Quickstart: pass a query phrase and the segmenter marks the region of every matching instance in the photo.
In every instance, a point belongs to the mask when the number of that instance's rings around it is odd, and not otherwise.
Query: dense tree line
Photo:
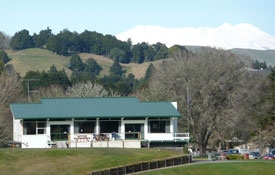
[[[263,62],[258,61],[260,60],[256,60],[252,62],[252,68],[260,70],[261,69],[267,69],[267,65],[265,61]]]
[[[11,38],[10,47],[15,50],[19,50],[36,47],[39,48],[46,48],[58,54],[66,56],[76,53],[91,53],[105,56],[121,63],[128,63],[132,62],[137,63],[142,63],[146,61],[154,61],[159,59],[163,59],[168,57],[168,49],[165,44],[159,43],[154,44],[150,45],[144,42],[133,45],[130,39],[126,42],[118,40],[115,36],[109,35],[104,35],[100,33],[93,31],[88,31],[86,30],[80,34],[76,32],[72,32],[66,29],[62,31],[55,35],[52,33],[51,29],[47,28],[46,30],[42,30],[37,34],[30,35],[28,30],[25,29],[21,31],[15,33],[15,35]]]
[[[114,61],[113,65],[110,68],[109,74],[102,77],[98,76],[103,68],[92,58],[88,58],[84,63],[78,54],[73,54],[70,59],[69,69],[71,69],[72,73],[70,79],[67,75],[64,70],[58,71],[54,65],[50,67],[49,71],[41,71],[43,72],[35,71],[28,71],[23,79],[26,81],[32,81],[29,84],[25,83],[24,86],[25,91],[30,90],[35,90],[43,88],[51,87],[56,85],[63,88],[64,91],[80,83],[84,84],[88,82],[101,85],[105,90],[111,94],[116,94],[120,96],[126,96],[131,93],[137,90],[140,81],[136,79],[133,74],[126,75],[122,67],[118,61]],[[141,82],[145,85],[145,80]],[[151,75],[148,72],[147,77]]]
[[[51,66],[49,71],[45,72],[45,71],[40,72],[38,71],[31,71],[27,72],[23,80],[27,83],[24,84],[25,90],[26,91],[28,90],[26,89],[32,90],[36,89],[36,90],[42,87],[48,87],[52,85],[59,85],[65,89],[67,89],[70,85],[71,87],[71,82],[68,77],[65,71],[65,70],[58,71],[56,67],[54,65],[52,66]],[[31,81],[31,83],[27,82],[30,81]]]

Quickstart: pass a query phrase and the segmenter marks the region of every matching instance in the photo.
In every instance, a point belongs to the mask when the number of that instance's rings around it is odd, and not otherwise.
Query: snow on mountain
[[[134,44],[144,42],[146,42],[150,44],[154,44],[158,42],[164,43],[168,48],[176,44],[180,45],[189,46],[207,46],[221,48],[225,49],[240,48],[262,50],[275,50],[275,37],[272,36],[262,31],[254,26],[250,24],[240,24],[233,26],[229,23],[225,23],[218,27],[214,28],[206,27],[194,28],[190,27],[178,28],[166,28],[158,26],[149,25],[143,26],[144,25],[139,25],[125,32],[115,35],[119,39],[125,41],[130,37],[133,43]]]

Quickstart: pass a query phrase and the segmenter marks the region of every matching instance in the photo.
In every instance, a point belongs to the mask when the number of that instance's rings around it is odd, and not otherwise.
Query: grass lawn
[[[275,170],[275,161],[266,161],[264,160],[260,161],[256,161],[252,160],[254,161],[248,161],[232,162],[228,161],[224,162],[213,162],[210,164],[195,164],[180,166],[178,167],[159,170],[148,172],[140,173],[138,174],[145,175],[177,175],[181,174],[186,175],[269,175],[274,174]]]
[[[179,155],[179,153],[167,150],[153,149],[129,149],[111,148],[73,149],[68,149],[0,149],[0,174],[7,175],[67,175],[71,175],[86,174],[91,171],[101,169],[134,163],[147,160],[158,159]]]

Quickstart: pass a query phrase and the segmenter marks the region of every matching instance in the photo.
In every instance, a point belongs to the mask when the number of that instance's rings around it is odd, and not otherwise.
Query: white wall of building
[[[17,119],[13,119],[13,140],[16,141],[20,142],[22,141],[23,131],[23,124],[22,120]]]
[[[22,140],[22,148],[48,148],[50,147],[48,140],[49,142],[49,137],[45,134],[41,135],[23,135]]]
[[[66,121],[54,121],[46,120],[46,130],[45,134],[29,135],[23,135],[23,120],[14,119],[13,124],[14,128],[13,129],[13,135],[14,141],[22,142],[22,148],[49,148],[52,146],[49,144],[53,143],[51,140],[51,125],[69,125],[70,127],[68,135],[68,139],[67,143],[72,147],[93,147],[91,146],[98,147],[137,147],[136,140],[125,140],[125,142],[113,142],[109,141],[109,145],[105,145],[108,143],[99,142],[93,142],[93,137],[93,133],[74,133],[74,119]],[[171,117],[170,122],[169,129],[170,133],[148,133],[148,118],[143,119],[139,120],[129,120],[121,119],[119,129],[119,133],[121,137],[119,139],[120,141],[125,139],[125,128],[125,124],[142,124],[143,128],[142,132],[144,140],[171,140],[175,139],[174,132],[175,134],[175,123],[178,119],[175,117]],[[99,126],[99,120],[97,119],[95,128],[95,134],[99,134],[100,129]],[[76,138],[81,135],[87,136],[88,140],[76,141]],[[124,146],[119,144],[124,143]]]

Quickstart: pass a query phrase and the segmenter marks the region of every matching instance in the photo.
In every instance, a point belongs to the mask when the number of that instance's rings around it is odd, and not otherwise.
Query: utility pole
[[[191,161],[190,160],[191,156],[191,152],[189,151],[189,147],[190,133],[190,123],[189,125],[190,121],[190,117],[189,119],[190,115],[190,99],[188,85],[186,88],[187,102],[187,120],[188,124],[187,122],[188,126],[188,135],[189,137],[187,145],[188,145],[189,157],[189,164]]]
[[[27,81],[27,88],[28,102],[30,102],[30,93],[37,93],[40,91],[36,90],[30,90],[30,81],[40,81],[40,79],[23,79],[23,81]]]

